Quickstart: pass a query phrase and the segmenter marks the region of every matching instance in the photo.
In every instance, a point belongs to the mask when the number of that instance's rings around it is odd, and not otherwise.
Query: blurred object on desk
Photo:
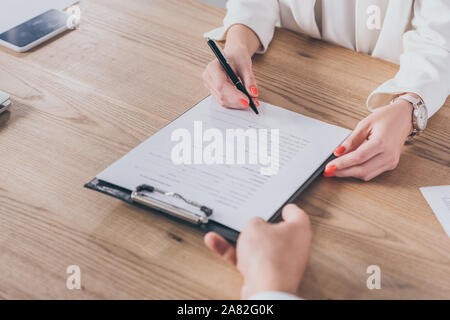
[[[0,113],[1,113],[7,109],[10,104],[9,95],[7,93],[0,91]]]
[[[80,1],[78,0],[41,0],[37,1],[21,0],[2,0],[0,3],[0,34],[35,17],[49,10],[54,9],[61,11]]]

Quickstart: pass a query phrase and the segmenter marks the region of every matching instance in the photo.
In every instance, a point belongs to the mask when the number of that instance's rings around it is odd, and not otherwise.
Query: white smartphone
[[[0,114],[8,109],[8,108],[10,104],[9,95],[4,92],[0,91]]]
[[[10,104],[9,100],[6,104],[2,105],[0,105],[0,114],[7,110],[8,110]]]
[[[70,16],[64,12],[55,9],[51,9],[19,25],[0,34],[0,45],[4,46],[17,52],[25,52],[69,29],[70,26],[68,22]]]

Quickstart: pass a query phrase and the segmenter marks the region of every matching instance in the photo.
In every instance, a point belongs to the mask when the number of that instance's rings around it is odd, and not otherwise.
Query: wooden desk
[[[84,188],[85,182],[207,95],[201,79],[202,70],[212,56],[202,37],[202,33],[220,24],[225,12],[193,1],[82,0],[82,24],[80,28],[26,54],[16,54],[5,49],[0,49],[0,88],[12,95],[11,112],[0,115],[0,298],[132,298],[173,299],[238,298],[241,282],[239,273],[204,247],[201,232]],[[429,123],[429,129],[414,145],[406,148],[398,168],[367,183],[354,180],[320,179],[296,202],[311,214],[313,234],[311,259],[299,293],[306,298],[331,299],[354,298],[450,298],[450,241],[420,193],[420,186],[449,184],[450,112],[448,103]],[[255,57],[255,71],[263,100],[320,119],[351,128],[368,113],[364,105],[366,96],[379,84],[395,74],[397,66],[283,30],[278,30],[267,55]],[[375,264],[382,268],[382,290],[366,289],[366,267]],[[66,290],[67,265],[79,265],[82,273],[82,290]]]

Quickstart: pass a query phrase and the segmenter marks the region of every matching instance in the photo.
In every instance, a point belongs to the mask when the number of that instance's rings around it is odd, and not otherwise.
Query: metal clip
[[[139,186],[132,192],[131,197],[133,201],[149,207],[151,207],[164,212],[168,214],[190,222],[196,224],[203,224],[208,223],[209,219],[213,212],[213,210],[196,202],[187,199],[175,192],[167,192],[149,185],[144,184]],[[148,196],[148,193],[152,193],[156,192],[165,196],[177,198],[192,206],[199,208],[204,214],[200,215],[189,211],[164,202]]]

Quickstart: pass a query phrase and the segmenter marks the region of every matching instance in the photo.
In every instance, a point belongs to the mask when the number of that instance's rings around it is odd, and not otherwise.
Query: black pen
[[[207,43],[221,64],[223,68],[237,89],[244,93],[248,98],[249,100],[249,105],[254,112],[258,115],[259,113],[251,97],[240,80],[236,75],[232,69],[216,44],[213,40],[209,39],[208,39]]]

